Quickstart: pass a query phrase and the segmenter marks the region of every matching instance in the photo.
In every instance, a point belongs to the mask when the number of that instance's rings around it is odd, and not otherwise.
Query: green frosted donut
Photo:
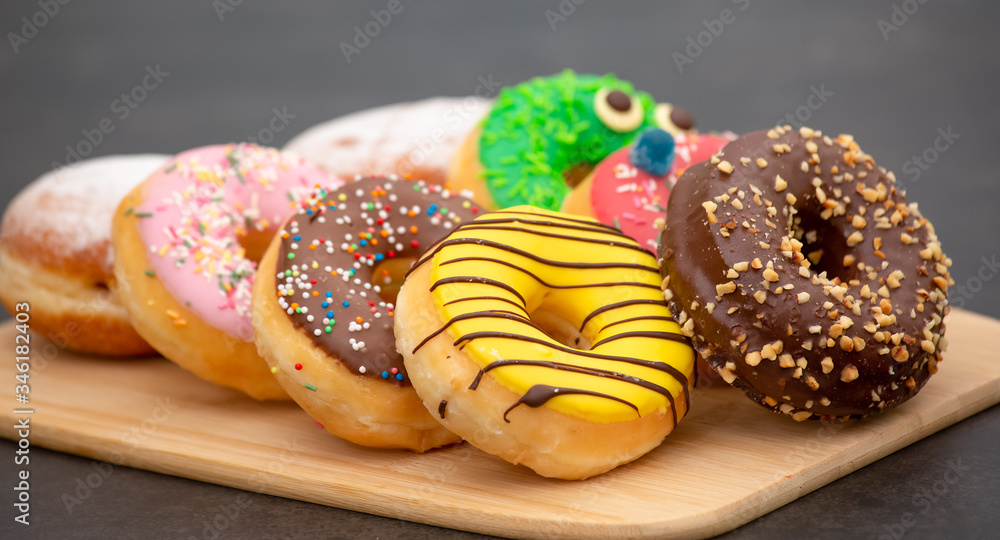
[[[538,77],[501,91],[492,109],[483,122],[479,146],[479,157],[487,187],[497,206],[502,208],[523,204],[557,210],[575,182],[612,152],[628,144],[638,135],[650,127],[660,127],[669,131],[678,129],[671,120],[672,112],[668,104],[657,105],[647,93],[635,90],[632,84],[610,74],[602,76],[577,74],[568,70],[549,77]]]

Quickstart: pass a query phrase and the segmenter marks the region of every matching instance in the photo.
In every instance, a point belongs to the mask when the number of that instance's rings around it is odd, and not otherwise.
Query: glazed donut
[[[332,433],[360,445],[423,451],[461,440],[443,427],[421,406],[396,347],[393,329],[395,296],[382,288],[390,263],[403,263],[396,268],[403,271],[428,247],[479,211],[468,199],[436,185],[390,178],[364,178],[329,193],[322,189],[288,221],[265,255],[254,294],[254,324],[258,348],[289,395],[310,415]]]
[[[434,184],[445,184],[447,168],[455,152],[487,111],[492,101],[474,96],[461,97],[441,97],[374,108],[334,119],[312,127],[290,141],[283,150],[298,154],[334,175],[346,178],[375,173],[415,177]]]
[[[599,222],[617,227],[651,251],[655,252],[666,209],[669,194],[679,175],[692,165],[708,159],[737,136],[730,132],[715,134],[681,133],[671,136],[657,128],[651,128],[644,132],[629,146],[619,149],[600,162],[594,169],[563,201],[562,212],[597,218]]]
[[[693,380],[694,352],[667,310],[659,289],[660,280],[653,255],[616,229],[591,220],[527,206],[517,206],[468,221],[421,258],[407,278],[399,295],[395,327],[397,344],[414,387],[428,410],[437,415],[443,425],[475,446],[515,464],[524,464],[543,476],[578,480],[599,474],[638,458],[657,446],[689,409],[689,393]]]
[[[132,328],[125,309],[108,289],[113,280],[113,262],[110,236],[112,216],[121,198],[169,158],[165,155],[144,154],[112,156],[91,159],[47,173],[32,183],[15,198],[5,212],[0,230],[0,299],[12,314],[15,303],[27,302],[30,306],[32,330],[60,346],[104,356],[136,356],[155,352]]]
[[[491,209],[527,204],[558,211],[565,198],[597,163],[614,151],[626,145],[649,127],[659,127],[674,135],[694,129],[694,120],[689,112],[666,103],[656,104],[647,93],[634,90],[632,84],[612,76],[578,75],[568,70],[554,76],[535,78],[516,86],[503,89],[479,129],[472,132],[455,156],[448,172],[448,182],[454,188],[471,190],[480,204]]]
[[[316,184],[338,186],[340,181],[305,163],[302,159],[251,144],[232,144],[196,148],[175,156],[123,199],[114,216],[112,239],[115,251],[115,291],[130,315],[136,329],[158,352],[201,378],[236,389],[258,399],[288,399],[255,350],[251,319],[251,292],[256,273],[256,261],[279,226]]]
[[[665,297],[686,335],[691,336],[697,349],[727,382],[743,390],[754,402],[798,420],[862,417],[882,412],[914,396],[936,370],[946,343],[944,338],[950,259],[943,254],[933,227],[896,186],[894,175],[877,165],[848,134],[832,138],[808,128],[796,130],[786,126],[742,135],[707,162],[693,166],[679,179],[671,196],[659,250]]]

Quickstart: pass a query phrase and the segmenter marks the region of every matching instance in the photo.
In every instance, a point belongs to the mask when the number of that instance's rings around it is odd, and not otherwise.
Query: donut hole
[[[561,316],[542,306],[529,314],[533,323],[543,331],[546,335],[565,346],[580,350],[590,350],[592,346],[591,340],[581,333],[577,327],[569,322]]]
[[[563,172],[563,178],[568,187],[573,188],[577,187],[594,169],[594,165],[582,162],[571,166]]]
[[[93,287],[101,291],[109,291],[110,289],[108,284],[102,281],[98,281],[93,284]]]
[[[417,259],[416,257],[395,257],[397,258],[386,259],[375,265],[372,270],[371,285],[379,287],[378,295],[384,301],[395,305],[406,274]]]
[[[846,243],[844,231],[827,220],[805,216],[794,221],[791,230],[793,236],[803,243],[802,252],[811,262],[810,271],[816,274],[822,275],[831,280],[839,278],[840,282],[847,282],[855,278],[858,271],[854,265],[844,266],[844,257],[853,251]]]

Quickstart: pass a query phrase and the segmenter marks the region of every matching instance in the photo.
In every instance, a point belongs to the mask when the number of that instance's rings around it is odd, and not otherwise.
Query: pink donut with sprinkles
[[[255,349],[251,319],[251,295],[256,275],[256,263],[279,226],[317,186],[336,187],[344,183],[295,156],[274,149],[243,143],[196,148],[176,155],[122,200],[114,218],[112,235],[115,254],[116,291],[128,311],[138,333],[167,358],[204,379],[237,389],[257,399],[288,399]]]
[[[320,190],[286,223],[263,258],[254,296],[254,327],[259,350],[291,397],[331,433],[360,445],[421,451],[461,440],[446,429],[426,409],[413,388],[396,345],[394,323],[398,317],[394,305],[403,276],[415,259],[462,223],[471,220],[481,211],[465,194],[455,193],[445,187],[393,177],[363,178],[331,192]]]
[[[672,135],[673,147],[667,141],[659,153],[642,151],[644,145],[657,131],[669,142],[662,130],[651,130],[639,137],[633,145],[619,149],[600,162],[584,180],[574,194],[564,201],[563,211],[593,217],[605,224],[616,226],[651,251],[655,251],[659,230],[658,225],[663,222],[670,191],[680,175],[691,165],[707,160],[736,136],[732,133],[710,134],[679,132]]]

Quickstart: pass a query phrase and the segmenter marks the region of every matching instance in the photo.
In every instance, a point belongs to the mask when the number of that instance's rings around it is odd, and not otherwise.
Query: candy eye
[[[676,107],[668,103],[661,103],[656,106],[654,113],[655,120],[658,126],[675,136],[681,133],[694,131],[695,123],[694,117],[687,109],[680,107]]]
[[[632,97],[621,91],[602,87],[595,96],[594,107],[595,113],[604,125],[617,132],[628,132],[636,129],[642,124],[644,116],[643,108],[639,100]]]

